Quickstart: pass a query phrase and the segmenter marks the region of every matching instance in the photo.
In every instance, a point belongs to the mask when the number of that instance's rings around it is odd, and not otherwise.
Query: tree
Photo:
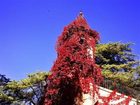
[[[8,78],[4,75],[0,74],[0,102],[2,105],[9,104],[9,101],[13,100],[11,99],[13,98],[6,95],[7,89],[6,91],[5,87],[8,83],[9,81],[10,83],[10,79]]]
[[[24,79],[19,81],[15,81],[15,80],[8,83],[3,87],[6,91],[2,96],[7,100],[7,105],[13,104],[16,105],[26,104],[33,105],[40,105],[43,99],[44,95],[43,92],[44,94],[44,88],[46,84],[45,80],[49,74],[50,73],[42,72],[37,72],[39,73],[29,74],[27,78]],[[6,105],[5,104],[5,103],[1,103],[2,105]]]
[[[139,93],[140,95],[140,87],[139,89],[140,85],[140,65],[136,67],[136,72],[134,74],[134,78],[132,84],[132,85],[134,89],[139,91],[138,95]]]
[[[137,56],[133,54],[131,47],[132,44],[130,43],[124,43],[126,44],[119,42],[114,42],[116,43],[99,44],[97,44],[96,49],[96,62],[102,69],[102,73],[106,81],[106,82],[110,83],[111,81],[115,81],[116,83],[116,87],[118,84],[118,91],[128,95],[135,96],[135,95],[136,94],[132,95],[132,92],[130,88],[132,88],[136,87],[139,83],[140,85],[138,77],[136,80],[134,74],[139,74],[138,71],[138,62],[140,62],[135,59],[136,57]],[[110,90],[112,87],[111,85]],[[139,93],[137,92],[136,92],[137,94]],[[124,88],[125,85],[125,90]],[[126,88],[127,86],[127,90]]]
[[[5,77],[7,76],[0,74],[0,86],[5,86],[9,81],[10,83],[10,79],[8,78]]]

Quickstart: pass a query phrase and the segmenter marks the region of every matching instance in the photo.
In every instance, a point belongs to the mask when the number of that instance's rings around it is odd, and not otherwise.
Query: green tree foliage
[[[140,64],[137,68],[136,66],[136,73],[134,75],[135,77],[133,83],[132,81],[132,85],[135,90],[139,90],[140,92]],[[140,94],[140,93],[139,92],[139,94]]]
[[[116,83],[116,88],[118,84],[119,89],[121,86],[122,90],[119,90],[120,92],[123,91],[126,95],[131,89],[129,88],[133,88],[140,85],[137,84],[140,84],[138,76],[134,75],[137,74],[138,74],[138,61],[136,59],[136,55],[133,54],[131,46],[133,44],[129,43],[126,43],[126,44],[119,42],[115,42],[117,43],[98,44],[97,43],[96,50],[96,62],[102,69],[102,75],[104,76],[105,80],[105,82],[109,83],[113,81],[117,82]],[[123,86],[127,87],[129,91],[125,91],[124,90]],[[131,94],[130,92],[129,94]],[[125,89],[126,90],[126,88]]]
[[[133,78],[133,74],[136,70],[136,68],[138,63],[139,62],[135,60],[135,56],[132,52],[132,50],[130,46],[131,45],[130,43],[126,44],[118,42],[116,43],[100,44],[97,45],[96,50],[96,63],[102,68],[102,72],[103,74],[106,78],[115,79],[115,80],[118,79],[124,82],[128,82]],[[125,72],[125,76],[124,74]]]
[[[13,100],[11,99],[13,98],[6,95],[7,90],[5,89],[5,85],[6,86],[9,81],[10,83],[10,79],[8,78],[4,75],[0,74],[0,103],[4,105],[9,104],[9,101]]]
[[[6,105],[12,105],[10,104],[17,105],[37,105],[41,104],[43,98],[42,98],[44,94],[43,95],[44,89],[44,88],[46,85],[45,79],[46,79],[49,74],[45,72],[37,72],[39,73],[29,74],[28,77],[22,80],[18,81],[12,81],[7,84],[4,88],[7,90],[3,97],[5,97],[8,102],[8,104]],[[3,105],[5,105],[4,103]]]
[[[5,86],[9,81],[10,83],[10,79],[8,78],[4,75],[0,74],[0,86]]]

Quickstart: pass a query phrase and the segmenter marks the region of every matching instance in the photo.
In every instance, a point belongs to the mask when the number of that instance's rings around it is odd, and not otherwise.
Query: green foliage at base
[[[43,95],[44,91],[44,88],[46,84],[45,80],[49,74],[50,73],[44,72],[37,72],[39,73],[29,74],[28,77],[19,81],[14,81],[16,80],[7,83],[2,89],[2,91],[0,91],[0,103],[3,105],[7,104],[10,105],[10,104],[19,105],[23,104],[23,105],[27,104],[26,105],[30,104],[29,105],[33,104],[31,105],[39,105],[40,102],[42,102],[42,98],[44,94]]]

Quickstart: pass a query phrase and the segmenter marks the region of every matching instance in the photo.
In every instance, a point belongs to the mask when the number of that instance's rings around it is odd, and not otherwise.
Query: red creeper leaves
[[[98,40],[99,40],[99,36],[97,32],[91,29],[90,28],[83,16],[80,15],[77,19],[67,26],[64,29],[61,35],[59,36],[58,41],[56,47],[57,53],[58,55],[56,60],[51,70],[51,74],[47,81],[47,85],[45,97],[44,105],[78,105],[75,103],[78,103],[76,99],[80,100],[82,103],[82,93],[91,93],[91,88],[92,86],[92,90],[93,98],[96,93],[100,98],[100,95],[96,86],[96,85],[100,85],[100,84],[102,80],[101,70],[95,63],[94,58],[95,46]],[[112,98],[115,94],[116,93],[112,93],[106,100],[103,96],[105,103],[108,103]]]

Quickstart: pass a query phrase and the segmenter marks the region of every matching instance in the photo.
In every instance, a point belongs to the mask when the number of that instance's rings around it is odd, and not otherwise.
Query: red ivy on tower
[[[95,46],[99,39],[99,35],[96,31],[91,29],[87,23],[81,12],[80,12],[79,16],[71,23],[68,26],[64,27],[64,29],[61,35],[59,36],[58,41],[56,47],[57,54],[57,58],[51,70],[51,75],[48,77],[47,82],[45,97],[44,105],[81,105],[81,102],[83,102],[83,95],[81,94],[86,94],[91,93],[91,85],[92,87],[92,93],[93,97],[94,97],[96,93],[99,97],[98,88],[95,86],[100,84],[102,80],[102,77],[100,68],[95,64],[94,55],[95,50]]]

